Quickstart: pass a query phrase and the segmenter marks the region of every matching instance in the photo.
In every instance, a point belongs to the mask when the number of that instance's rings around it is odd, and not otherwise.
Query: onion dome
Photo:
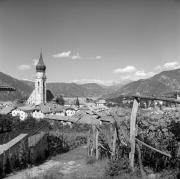
[[[41,51],[38,64],[36,66],[36,71],[39,72],[44,72],[46,69],[46,67],[43,60],[42,53]]]

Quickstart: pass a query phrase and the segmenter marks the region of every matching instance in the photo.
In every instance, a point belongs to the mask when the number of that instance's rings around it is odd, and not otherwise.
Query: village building
[[[45,117],[47,114],[51,114],[51,112],[52,112],[48,106],[44,104],[39,104],[41,105],[36,106],[36,108],[34,112],[33,113],[33,117],[37,119],[41,119]]]
[[[97,99],[96,105],[99,106],[105,106],[106,102],[106,100],[104,99],[99,99],[98,101]]]
[[[76,110],[75,109],[71,107],[67,107],[65,110],[66,116],[71,116],[75,114],[76,112]]]
[[[24,106],[18,107],[12,110],[12,113],[11,113],[13,117],[14,117],[18,116],[20,119],[21,120],[25,120],[28,116],[32,116],[32,115],[35,110],[35,106],[31,106],[27,105],[29,106]]]
[[[58,105],[53,109],[53,113],[54,115],[65,116],[65,108],[62,106]]]
[[[91,108],[92,108],[96,107],[96,103],[94,102],[89,102],[85,105],[87,106]]]

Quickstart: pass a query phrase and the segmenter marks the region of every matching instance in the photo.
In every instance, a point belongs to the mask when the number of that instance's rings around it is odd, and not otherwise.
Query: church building
[[[46,73],[46,67],[43,60],[42,53],[41,51],[40,55],[39,60],[36,66],[36,71],[35,88],[34,90],[27,101],[28,104],[35,104],[33,105],[45,104],[46,102],[46,76],[45,71]]]

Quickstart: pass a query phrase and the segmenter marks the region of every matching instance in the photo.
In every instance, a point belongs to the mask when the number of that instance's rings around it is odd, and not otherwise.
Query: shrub
[[[5,166],[5,174],[10,174],[8,173],[12,172],[12,170],[9,158],[7,158]]]
[[[0,178],[3,178],[3,169],[1,165],[0,168]]]
[[[64,140],[62,136],[56,136],[50,135],[50,137],[49,135],[47,139],[48,143],[48,151],[49,155],[55,155],[59,153],[65,152],[69,150],[67,146],[64,145],[64,141],[62,140]]]
[[[177,141],[179,133],[177,132],[178,124],[176,124],[180,122],[174,122],[177,121],[176,116],[174,112],[170,111],[171,112],[165,112],[160,116],[150,116],[150,115],[145,117],[141,116],[139,116],[138,123],[139,128],[138,131],[138,138],[146,143],[151,146],[167,153],[171,154],[172,158],[169,158],[150,149],[144,146],[141,146],[142,158],[143,165],[146,166],[151,167],[155,172],[159,172],[163,170],[163,169],[167,169],[176,168],[178,163],[176,159],[177,153]]]
[[[86,163],[92,165],[94,162],[95,164],[96,158],[93,156],[87,156],[86,161]]]
[[[108,176],[117,176],[124,172],[128,172],[129,170],[129,159],[127,157],[119,158],[118,156],[114,156],[113,158],[109,160],[108,165],[106,171],[105,175],[106,174]]]
[[[129,148],[122,146],[118,146],[118,150],[116,150],[116,152],[114,156],[110,159],[109,160],[105,174],[108,176],[116,176],[120,175],[120,174],[125,172],[125,173],[129,172],[129,162],[128,153],[125,152],[129,151]]]

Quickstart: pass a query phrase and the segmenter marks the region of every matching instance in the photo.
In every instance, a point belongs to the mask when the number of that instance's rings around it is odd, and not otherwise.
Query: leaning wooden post
[[[96,134],[95,140],[96,138],[96,160],[100,159],[99,158],[99,154],[98,145],[99,145],[98,141],[99,135],[99,131],[97,127],[96,128],[96,132],[95,136]]]
[[[89,157],[90,153],[90,144],[91,132],[91,128],[88,132],[87,137],[87,154]]]
[[[135,129],[136,123],[136,117],[138,109],[138,98],[135,98],[133,104],[132,112],[131,112],[130,127],[130,140],[131,150],[129,156],[130,166],[133,171],[134,171],[134,162],[135,146],[135,139],[136,127]]]

